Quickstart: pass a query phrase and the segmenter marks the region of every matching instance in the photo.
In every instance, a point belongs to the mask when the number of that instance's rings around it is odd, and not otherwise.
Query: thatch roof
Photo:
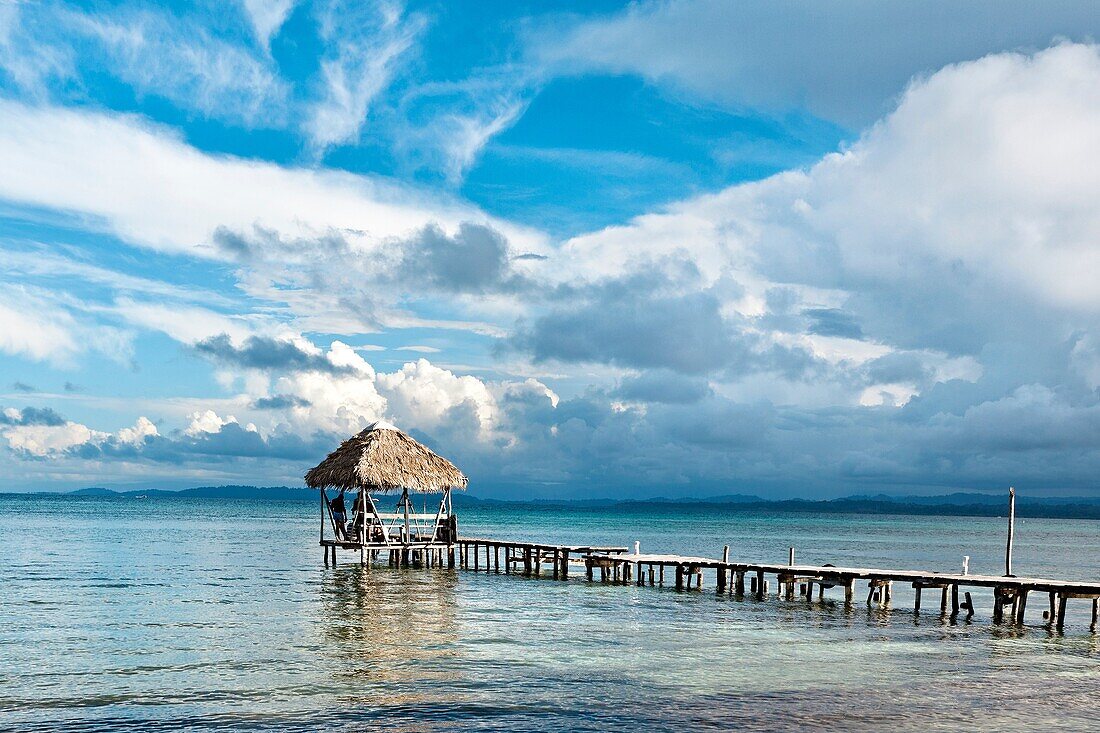
[[[387,492],[406,488],[412,491],[426,493],[441,492],[447,488],[465,489],[468,479],[456,466],[388,423],[376,422],[355,436],[345,441],[305,476],[306,484],[313,488],[333,487],[343,489],[356,489],[365,487],[368,491]]]

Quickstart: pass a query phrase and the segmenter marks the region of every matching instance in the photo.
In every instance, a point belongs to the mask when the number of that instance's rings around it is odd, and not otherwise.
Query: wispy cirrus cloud
[[[371,103],[389,85],[398,66],[427,24],[427,18],[415,13],[407,13],[398,2],[386,2],[374,5],[333,0],[318,10],[319,35],[328,49],[321,61],[318,97],[308,114],[303,127],[315,152],[319,155],[332,146],[356,141],[366,122]]]

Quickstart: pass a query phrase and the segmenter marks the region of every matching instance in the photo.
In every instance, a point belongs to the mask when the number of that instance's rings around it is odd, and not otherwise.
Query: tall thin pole
[[[1014,488],[1010,487],[1009,498],[1008,532],[1005,563],[1006,571],[1006,576],[1012,577],[1012,557],[1015,511],[1015,493]]]

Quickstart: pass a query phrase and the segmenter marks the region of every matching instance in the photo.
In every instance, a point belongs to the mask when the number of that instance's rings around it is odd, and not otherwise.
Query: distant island
[[[482,498],[466,493],[454,497],[456,507],[504,505],[511,506],[554,506],[579,510],[626,510],[635,511],[664,508],[671,503],[688,503],[694,506],[722,508],[729,511],[768,511],[797,513],[890,514],[997,517],[1006,515],[1007,497],[999,495],[960,492],[933,496],[856,495],[840,498],[819,500],[801,499],[768,500],[754,495],[727,495],[697,498],[678,498],[656,497],[640,500],[592,499],[518,500]],[[49,496],[105,497],[167,497],[238,500],[317,501],[317,492],[311,489],[281,486],[269,487],[226,485],[173,490],[147,489],[122,491],[93,487],[60,494],[50,492]],[[1016,513],[1018,517],[1100,519],[1100,498],[1082,497],[1061,498],[1020,496],[1017,501]]]

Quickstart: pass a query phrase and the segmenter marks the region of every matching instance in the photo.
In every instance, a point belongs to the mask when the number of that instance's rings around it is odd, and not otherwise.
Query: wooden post
[[[788,565],[792,567],[795,563],[795,549],[792,545],[789,549],[789,560]]]
[[[661,564],[658,569],[659,571],[659,586],[663,587],[664,575],[664,571],[665,567],[664,564]]]
[[[1057,615],[1056,628],[1059,632],[1063,631],[1068,597],[1067,593],[1062,593],[1059,597],[1058,610]]]
[[[1055,621],[1057,613],[1057,609],[1056,605],[1057,599],[1057,593],[1052,591],[1048,593],[1049,609],[1047,615],[1048,624],[1053,625]]]
[[[854,595],[856,579],[854,578],[847,578],[845,585],[845,602],[846,606],[852,606],[854,601]]]
[[[1097,627],[1098,619],[1100,616],[1100,598],[1092,598],[1092,609],[1090,630],[1095,631]]]
[[[586,578],[589,582],[593,580],[593,569],[592,560],[590,555],[586,555],[585,558]]]
[[[964,596],[965,598],[965,605],[967,610],[967,614],[966,619],[968,620],[972,618],[974,614],[974,606],[971,594],[970,592],[965,592]]]
[[[735,593],[739,596],[743,596],[745,592],[745,584],[744,580],[745,574],[745,570],[737,570],[735,577]]]
[[[993,623],[997,624],[1001,623],[1003,616],[1004,593],[1000,587],[994,588],[994,598]]]
[[[568,580],[569,561],[570,553],[569,549],[563,548],[561,560],[561,580]]]
[[[500,559],[499,554],[500,548],[499,544],[494,545],[494,552],[493,550],[494,558],[494,566],[495,572],[499,573],[500,569]]]
[[[655,575],[654,567],[651,562],[648,566],[648,582],[651,587],[655,585],[655,579],[654,575]]]
[[[473,569],[476,571],[480,569],[480,556],[479,547],[478,543],[472,543],[473,556],[474,564]]]
[[[1006,568],[1005,575],[1009,577],[1013,577],[1012,570],[1012,555],[1014,528],[1015,506],[1015,493],[1014,488],[1010,487],[1009,494],[1009,507],[1008,530],[1006,553]]]
[[[675,580],[675,587],[677,591],[683,591],[683,585],[684,567],[678,564],[676,567]]]
[[[540,548],[533,548],[535,567],[535,575],[538,576],[541,574],[541,560],[542,552]]]
[[[756,573],[755,584],[756,595],[758,600],[763,600],[766,592],[764,580],[764,574],[762,570],[758,570]]]
[[[954,620],[957,618],[959,610],[959,587],[957,583],[951,584],[951,610],[950,619]]]
[[[725,589],[727,572],[725,566],[720,566],[717,570],[717,591],[721,592]],[[727,548],[727,555],[728,553],[728,546]]]
[[[941,615],[947,614],[949,596],[950,590],[949,586],[945,585],[941,591],[941,603],[940,607]]]
[[[922,586],[918,583],[913,583],[914,591],[915,595],[914,608],[914,612],[919,613],[921,604],[921,600]]]

